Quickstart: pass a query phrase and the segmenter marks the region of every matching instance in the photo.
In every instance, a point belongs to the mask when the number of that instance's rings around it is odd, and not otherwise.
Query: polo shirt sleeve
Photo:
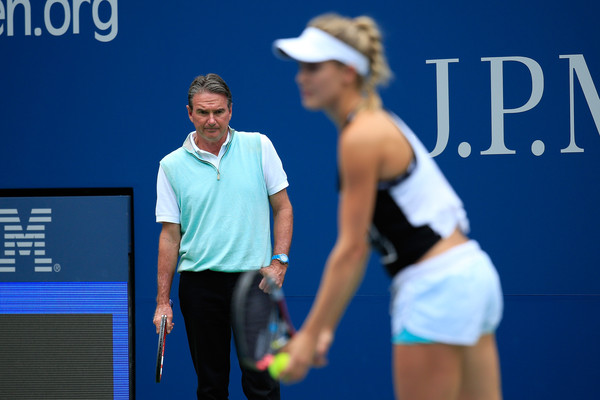
[[[265,134],[260,135],[261,140],[262,160],[263,172],[269,197],[274,194],[275,194],[289,186],[286,173],[283,168],[282,162],[269,138]]]
[[[180,224],[180,212],[174,191],[162,167],[159,167],[159,170],[157,178],[157,199],[155,212],[156,216],[156,222],[162,223],[165,222]]]

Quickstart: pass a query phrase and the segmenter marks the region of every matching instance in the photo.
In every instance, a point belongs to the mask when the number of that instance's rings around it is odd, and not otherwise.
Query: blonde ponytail
[[[377,24],[371,17],[365,16],[360,16],[353,19],[341,16],[334,13],[329,13],[316,17],[310,21],[308,25],[322,30],[330,34],[343,41],[357,50],[367,57],[369,61],[370,71],[366,77],[362,77],[358,74],[360,88],[366,97],[366,108],[373,109],[377,109],[382,107],[382,102],[377,90],[378,87],[386,85],[392,77],[392,73],[389,67],[385,54],[383,45],[381,32]]]

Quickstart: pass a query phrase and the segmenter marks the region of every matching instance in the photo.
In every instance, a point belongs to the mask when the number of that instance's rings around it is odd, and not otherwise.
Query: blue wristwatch
[[[283,264],[287,264],[289,263],[289,259],[287,255],[285,254],[277,254],[272,257],[272,260],[276,260],[275,259],[279,261]]]

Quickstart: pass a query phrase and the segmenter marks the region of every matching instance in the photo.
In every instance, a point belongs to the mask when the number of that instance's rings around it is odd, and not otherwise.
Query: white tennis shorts
[[[435,342],[459,345],[474,345],[482,334],[494,332],[498,326],[502,317],[503,307],[503,298],[499,277],[489,257],[480,247],[476,241],[471,240],[423,262],[412,265],[399,272],[394,278],[391,285],[391,310],[392,338],[406,331],[413,335]]]

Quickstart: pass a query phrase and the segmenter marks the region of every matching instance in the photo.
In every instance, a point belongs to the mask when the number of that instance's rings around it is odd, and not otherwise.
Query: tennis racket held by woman
[[[269,370],[273,379],[278,379],[279,374],[287,365],[287,354],[280,352],[295,333],[289,314],[283,291],[269,276],[265,277],[266,283],[266,291],[260,290],[259,285],[264,276],[257,270],[242,273],[235,287],[232,303],[232,321],[237,352],[240,362],[247,368],[260,371]]]

